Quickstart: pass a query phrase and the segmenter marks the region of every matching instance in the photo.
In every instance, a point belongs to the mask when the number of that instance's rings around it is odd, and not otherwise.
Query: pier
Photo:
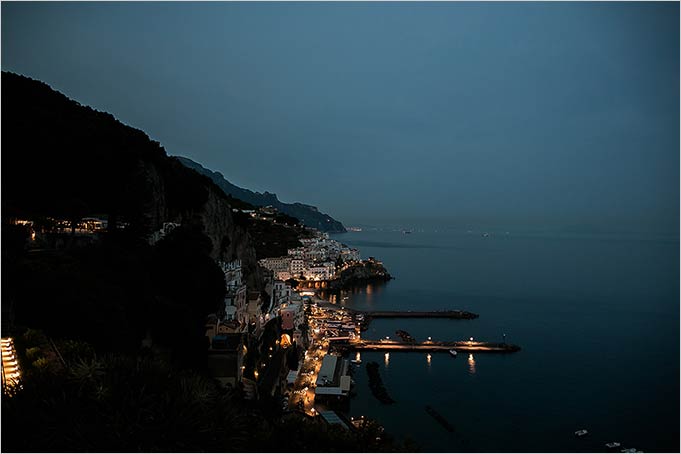
[[[471,312],[458,310],[444,310],[440,311],[370,311],[362,312],[366,317],[375,318],[440,318],[463,319],[474,319],[479,317],[479,315]]]
[[[384,351],[389,352],[393,351],[414,352],[447,352],[450,350],[454,350],[458,352],[477,352],[512,353],[522,350],[519,346],[511,344],[470,341],[458,341],[450,342],[428,341],[415,343],[383,340],[360,340],[338,343],[334,344],[342,349],[358,351]]]

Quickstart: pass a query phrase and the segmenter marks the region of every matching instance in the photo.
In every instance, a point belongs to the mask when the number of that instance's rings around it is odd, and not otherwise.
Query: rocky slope
[[[140,240],[160,229],[166,221],[199,227],[212,241],[211,257],[228,260],[239,258],[249,272],[256,269],[255,254],[248,231],[233,219],[229,198],[209,179],[187,168],[175,158],[169,157],[159,143],[152,140],[143,132],[123,124],[110,115],[79,104],[41,82],[15,74],[2,72],[3,95],[2,100],[3,132],[2,137],[2,197],[3,222],[12,217],[33,219],[48,216],[65,219],[76,219],[90,215],[107,215],[112,231],[124,221]]]
[[[227,194],[235,198],[256,206],[272,206],[276,208],[287,215],[292,216],[302,221],[304,225],[315,228],[323,232],[338,233],[346,231],[342,223],[334,219],[330,216],[319,211],[317,207],[310,205],[299,203],[286,203],[282,202],[278,199],[277,195],[269,192],[260,193],[241,188],[231,183],[219,172],[215,172],[205,168],[200,164],[185,157],[177,157],[178,160],[186,166],[209,178]]]

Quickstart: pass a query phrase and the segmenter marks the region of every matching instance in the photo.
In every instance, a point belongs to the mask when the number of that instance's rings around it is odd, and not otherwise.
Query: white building
[[[315,392],[315,396],[347,396],[350,390],[351,383],[351,379],[347,372],[348,368],[347,361],[338,356],[332,355],[327,355],[323,358],[321,367],[317,377]]]
[[[304,272],[305,268],[305,261],[302,259],[295,259],[295,258],[291,260],[290,269],[290,273],[294,278],[299,276],[300,274]]]
[[[347,261],[359,261],[360,259],[360,254],[358,250],[353,248],[344,248],[340,251],[341,257],[341,258],[344,262]]]
[[[290,266],[291,258],[287,256],[288,257],[277,257],[262,259],[258,261],[261,266],[272,271],[275,275],[279,272],[289,272]]]
[[[308,280],[327,280],[332,279],[335,273],[335,265],[330,262],[326,262],[318,264],[314,264],[305,270],[305,275]]]
[[[225,280],[228,293],[231,291],[235,291],[242,283],[243,276],[242,274],[241,261],[237,259],[230,262],[218,262],[225,276]]]
[[[289,303],[291,300],[292,291],[291,286],[287,284],[281,280],[275,280],[272,291],[275,306],[280,306],[283,304]]]
[[[276,279],[284,281],[291,279],[293,277],[291,273],[288,271],[278,271],[275,275]]]

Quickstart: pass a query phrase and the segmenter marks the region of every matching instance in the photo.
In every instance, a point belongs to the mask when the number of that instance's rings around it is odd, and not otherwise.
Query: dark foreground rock
[[[396,402],[388,395],[387,391],[384,386],[381,378],[379,372],[379,367],[378,363],[374,362],[367,363],[367,371],[369,378],[369,386],[374,396],[382,403],[387,404],[392,404]]]

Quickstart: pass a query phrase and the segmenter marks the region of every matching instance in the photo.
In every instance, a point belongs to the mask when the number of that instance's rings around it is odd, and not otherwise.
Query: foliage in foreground
[[[213,381],[189,370],[178,370],[147,352],[136,356],[113,354],[98,356],[89,345],[81,342],[63,341],[56,343],[63,360],[57,356],[46,337],[39,332],[30,330],[18,340],[23,368],[23,388],[11,397],[2,396],[2,451],[22,452],[98,451],[103,452],[225,452],[329,452],[394,451],[397,447],[374,425],[356,433],[296,414],[281,415],[265,411],[255,403],[243,401],[238,390],[226,390]]]

